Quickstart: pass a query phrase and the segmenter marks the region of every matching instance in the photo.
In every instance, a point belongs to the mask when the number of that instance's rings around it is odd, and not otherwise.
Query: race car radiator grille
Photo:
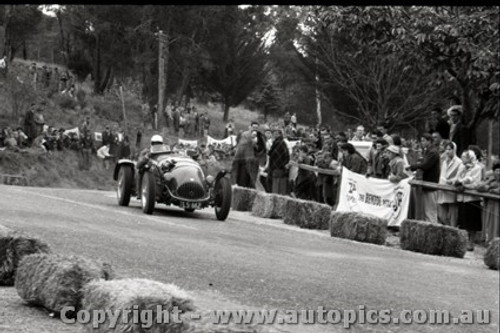
[[[177,190],[177,195],[183,198],[188,199],[200,199],[204,197],[205,193],[204,189],[199,183],[195,182],[187,182],[180,185]]]

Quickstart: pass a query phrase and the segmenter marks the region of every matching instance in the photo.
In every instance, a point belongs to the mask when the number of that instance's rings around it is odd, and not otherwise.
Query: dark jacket
[[[289,151],[287,145],[282,137],[277,137],[273,142],[270,148],[269,153],[269,172],[272,176],[275,170],[285,171],[285,166],[289,163],[290,159]]]
[[[350,155],[344,157],[344,166],[349,170],[356,173],[364,175],[367,171],[367,161],[357,152],[353,153],[355,154],[348,154]]]
[[[457,156],[461,156],[462,153],[466,146],[464,131],[463,125],[462,123],[458,123],[452,137],[450,137],[450,140],[454,142],[456,144],[457,148]],[[450,129],[450,135],[451,133],[451,127]]]
[[[425,181],[437,183],[439,182],[440,170],[440,156],[437,147],[432,145],[425,150],[422,162],[417,163],[410,166],[410,169],[413,171],[419,169],[423,170],[423,180]]]

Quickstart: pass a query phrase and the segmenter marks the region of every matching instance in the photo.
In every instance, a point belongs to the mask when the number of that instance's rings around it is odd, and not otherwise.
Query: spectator
[[[120,153],[119,158],[122,159],[130,159],[131,157],[131,151],[129,138],[126,134],[123,139],[120,143],[121,148],[120,149]]]
[[[290,124],[291,120],[291,116],[289,112],[287,111],[284,116],[283,120],[284,122],[284,126],[285,128]]]
[[[461,155],[462,152],[465,148],[464,131],[462,123],[462,118],[461,120],[463,110],[461,105],[454,105],[448,109],[447,113],[449,117],[450,121],[450,131],[449,136],[450,140],[454,142],[457,146],[457,154]]]
[[[104,132],[102,134],[102,142],[103,146],[109,145],[112,143],[113,137],[112,139],[112,134],[110,130],[110,126],[106,124]]]
[[[440,137],[443,139],[449,139],[450,129],[450,125],[445,118],[443,118],[443,109],[437,106],[432,109],[430,118],[426,125],[427,131],[431,134],[435,132],[439,133]]]
[[[388,166],[389,170],[388,180],[393,183],[399,183],[403,179],[407,178],[408,176],[405,171],[405,164],[403,159],[401,156],[401,149],[395,145],[391,145],[385,150],[384,155],[386,155],[389,160]]]
[[[139,150],[140,150],[142,138],[142,132],[141,128],[138,127],[137,129],[136,138],[136,149]]]
[[[271,180],[271,192],[274,193],[283,195],[288,194],[288,171],[286,167],[290,160],[289,150],[284,140],[282,129],[273,129],[273,142],[268,153],[269,157],[269,165],[267,169],[268,177],[268,181]]]
[[[356,128],[356,131],[353,138],[352,137],[351,141],[357,141],[355,142],[361,141],[365,141],[364,134],[365,134],[365,130],[363,126],[361,125]]]
[[[372,167],[371,174],[374,178],[383,179],[388,179],[391,171],[390,164],[389,166],[391,160],[398,157],[402,159],[400,155],[401,152],[399,147],[395,146],[391,146],[393,151],[397,148],[398,152],[396,157],[384,153],[389,146],[385,139],[377,139],[375,144],[376,148],[375,152],[373,156],[373,163]],[[370,168],[368,168],[368,172],[370,172]],[[404,172],[404,165],[403,170]]]
[[[461,159],[456,154],[456,145],[454,142],[446,140],[444,143],[445,152],[444,153],[445,158],[441,165],[439,184],[446,185],[454,185],[459,169],[462,164]],[[456,193],[448,191],[438,191],[438,221],[442,224],[457,227],[458,210]]]
[[[105,145],[104,145],[97,150],[97,157],[103,160],[103,165],[106,171],[107,170],[109,169],[109,160],[110,156],[109,151],[109,144]]]
[[[294,129],[297,129],[297,118],[296,113],[293,113],[290,118],[291,125],[292,125]]]
[[[483,228],[485,235],[485,240],[487,244],[495,237],[500,237],[500,230],[498,220],[499,215],[500,217],[500,204],[498,200],[496,200],[485,198],[484,201],[483,224]],[[500,161],[497,159],[493,164],[492,170],[488,175],[485,181],[480,184],[478,191],[485,192],[489,192],[493,193],[500,194],[499,179],[500,181]]]
[[[89,131],[87,131],[80,140],[81,159],[80,170],[90,170],[91,166],[91,159],[92,151],[94,148],[93,141],[91,135]]]
[[[247,131],[245,131],[239,134],[237,140],[237,145],[235,155],[232,162],[232,170],[231,174],[233,183],[239,186],[251,188],[255,188],[256,179],[258,174],[259,164],[256,158],[254,148],[256,144],[253,140],[252,131],[256,131],[259,125],[257,122],[252,122]]]
[[[423,174],[421,178],[425,181],[437,183],[439,182],[440,168],[440,158],[438,150],[433,144],[431,135],[426,133],[421,138],[421,144],[424,150],[423,161],[409,166],[412,171],[418,170],[422,170]],[[433,223],[438,223],[437,214],[437,191],[433,189],[424,188],[423,193],[423,200],[424,220]]]
[[[234,134],[233,121],[231,118],[227,124],[226,123],[225,129],[224,138],[226,138]]]
[[[470,196],[459,193],[457,196],[458,206],[458,227],[467,231],[469,236],[468,251],[473,251],[474,247],[473,243],[477,232],[482,230],[481,209],[481,198],[476,196]],[[478,164],[475,154],[472,150],[467,150],[462,153],[462,164],[459,168],[455,184],[460,189],[478,189],[481,184],[481,168]]]
[[[36,104],[32,103],[29,108],[25,115],[24,122],[24,130],[26,134],[28,137],[28,144],[31,145],[33,141],[37,136],[37,129],[35,121],[35,114]]]
[[[311,200],[315,199],[315,190],[314,192],[316,177],[314,172],[300,168],[299,168],[296,180],[295,179],[294,193],[297,198],[307,200]],[[297,162],[300,164],[313,165],[313,161],[309,155],[309,148],[305,145],[300,145],[298,149],[299,154]]]
[[[351,143],[345,143],[341,145],[343,160],[343,166],[349,170],[356,173],[360,174],[365,175],[367,171],[367,162],[355,148]]]

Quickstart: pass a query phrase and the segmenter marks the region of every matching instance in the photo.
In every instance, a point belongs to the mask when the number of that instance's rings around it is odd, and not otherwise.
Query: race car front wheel
[[[132,187],[133,185],[133,172],[131,166],[121,166],[119,170],[118,176],[117,197],[119,206],[128,206],[130,201]]]
[[[215,185],[215,213],[218,220],[223,221],[227,218],[230,210],[232,197],[231,186],[230,180],[225,177],[221,177]]]
[[[150,215],[153,213],[155,205],[155,198],[156,200],[155,191],[155,184],[154,175],[150,174],[149,172],[145,172],[143,176],[142,182],[141,195],[141,203],[143,212]]]

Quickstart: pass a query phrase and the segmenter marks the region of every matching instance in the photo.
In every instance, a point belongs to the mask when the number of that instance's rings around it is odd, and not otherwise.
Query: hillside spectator
[[[105,129],[102,134],[102,145],[105,146],[111,144],[112,140],[112,135],[109,124],[108,126],[107,124],[105,127]]]
[[[425,181],[437,183],[439,182],[440,168],[440,158],[438,150],[433,144],[431,135],[426,133],[421,138],[421,143],[423,150],[423,157],[422,161],[410,166],[411,171],[422,170],[422,179]],[[425,188],[423,190],[423,202],[424,220],[433,223],[438,223],[437,214],[437,191],[433,189]]]
[[[211,122],[207,112],[205,112],[202,117],[201,120],[202,132],[202,136],[204,137],[208,136],[210,126],[210,122]]]
[[[186,119],[186,114],[185,116],[184,112],[178,111],[180,112],[179,117],[179,130],[178,132],[179,138],[183,138],[185,134],[185,129],[187,120]]]
[[[36,130],[36,136],[40,136],[43,132],[43,128],[45,124],[44,115],[43,117],[43,112],[45,109],[46,103],[47,102],[43,101],[36,107],[36,111],[34,115],[34,119]]]
[[[283,120],[285,129],[290,123],[291,121],[291,116],[289,112],[287,111],[285,114]]]
[[[174,130],[177,135],[179,133],[180,123],[180,114],[179,110],[177,106],[173,101],[172,104],[172,114]]]
[[[477,232],[482,230],[481,209],[481,198],[476,196],[471,196],[458,193],[457,195],[458,209],[458,226],[468,232],[469,237],[469,241],[467,250],[472,251],[474,247],[473,243]],[[462,164],[459,168],[455,184],[460,189],[478,189],[481,184],[481,168],[478,164],[475,154],[472,150],[467,150],[462,153]]]
[[[477,160],[478,163],[481,168],[481,179],[484,180],[486,176],[486,166],[483,160],[483,155],[479,146],[475,145],[469,145],[467,148],[467,150],[471,150],[475,153]]]
[[[26,134],[28,137],[28,144],[31,145],[33,141],[37,136],[37,129],[35,121],[35,114],[36,104],[32,103],[29,108],[25,115],[24,120],[24,130]]]
[[[296,113],[293,113],[290,118],[290,122],[294,129],[297,129],[297,118]]]
[[[92,138],[90,132],[87,131],[80,140],[80,147],[81,157],[80,170],[90,170],[91,166],[91,161],[92,151],[94,148],[94,146]]]
[[[459,169],[462,164],[462,160],[456,155],[456,145],[453,141],[445,140],[444,143],[445,153],[444,151],[445,159],[441,163],[439,184],[446,185],[454,185],[455,180]],[[438,221],[442,224],[457,227],[458,210],[456,193],[448,191],[438,191]]]
[[[137,129],[136,138],[136,149],[139,150],[140,150],[142,138],[142,133],[141,128],[138,127]]]
[[[289,193],[288,184],[288,171],[286,167],[290,160],[290,156],[288,148],[284,140],[282,129],[273,129],[273,142],[268,153],[269,157],[269,165],[267,169],[268,177],[268,181],[271,181],[271,192],[284,195]]]
[[[316,199],[318,202],[333,205],[335,201],[334,184],[334,176],[321,173],[318,173],[316,180]],[[331,152],[331,145],[334,144],[332,139],[328,138],[323,144],[322,150],[318,152],[316,160],[316,167],[323,169],[329,169],[334,159]]]
[[[450,126],[449,139],[454,142],[457,146],[457,154],[461,155],[462,152],[465,148],[466,143],[464,139],[464,131],[462,123],[462,114],[463,110],[461,105],[454,105],[448,109],[447,113],[450,120]]]
[[[227,123],[225,127],[224,138],[226,138],[232,135],[234,135],[234,130],[233,119],[230,119],[228,123]]]
[[[342,165],[351,171],[360,174],[365,175],[367,171],[367,162],[361,154],[356,150],[352,144],[348,143],[345,143],[341,145],[343,160]]]
[[[109,168],[110,155],[109,152],[109,144],[105,145],[104,145],[97,150],[97,157],[103,160],[103,165],[105,170],[108,170]]]
[[[130,159],[131,157],[131,151],[129,137],[126,135],[125,135],[123,140],[120,142],[119,159]]]

